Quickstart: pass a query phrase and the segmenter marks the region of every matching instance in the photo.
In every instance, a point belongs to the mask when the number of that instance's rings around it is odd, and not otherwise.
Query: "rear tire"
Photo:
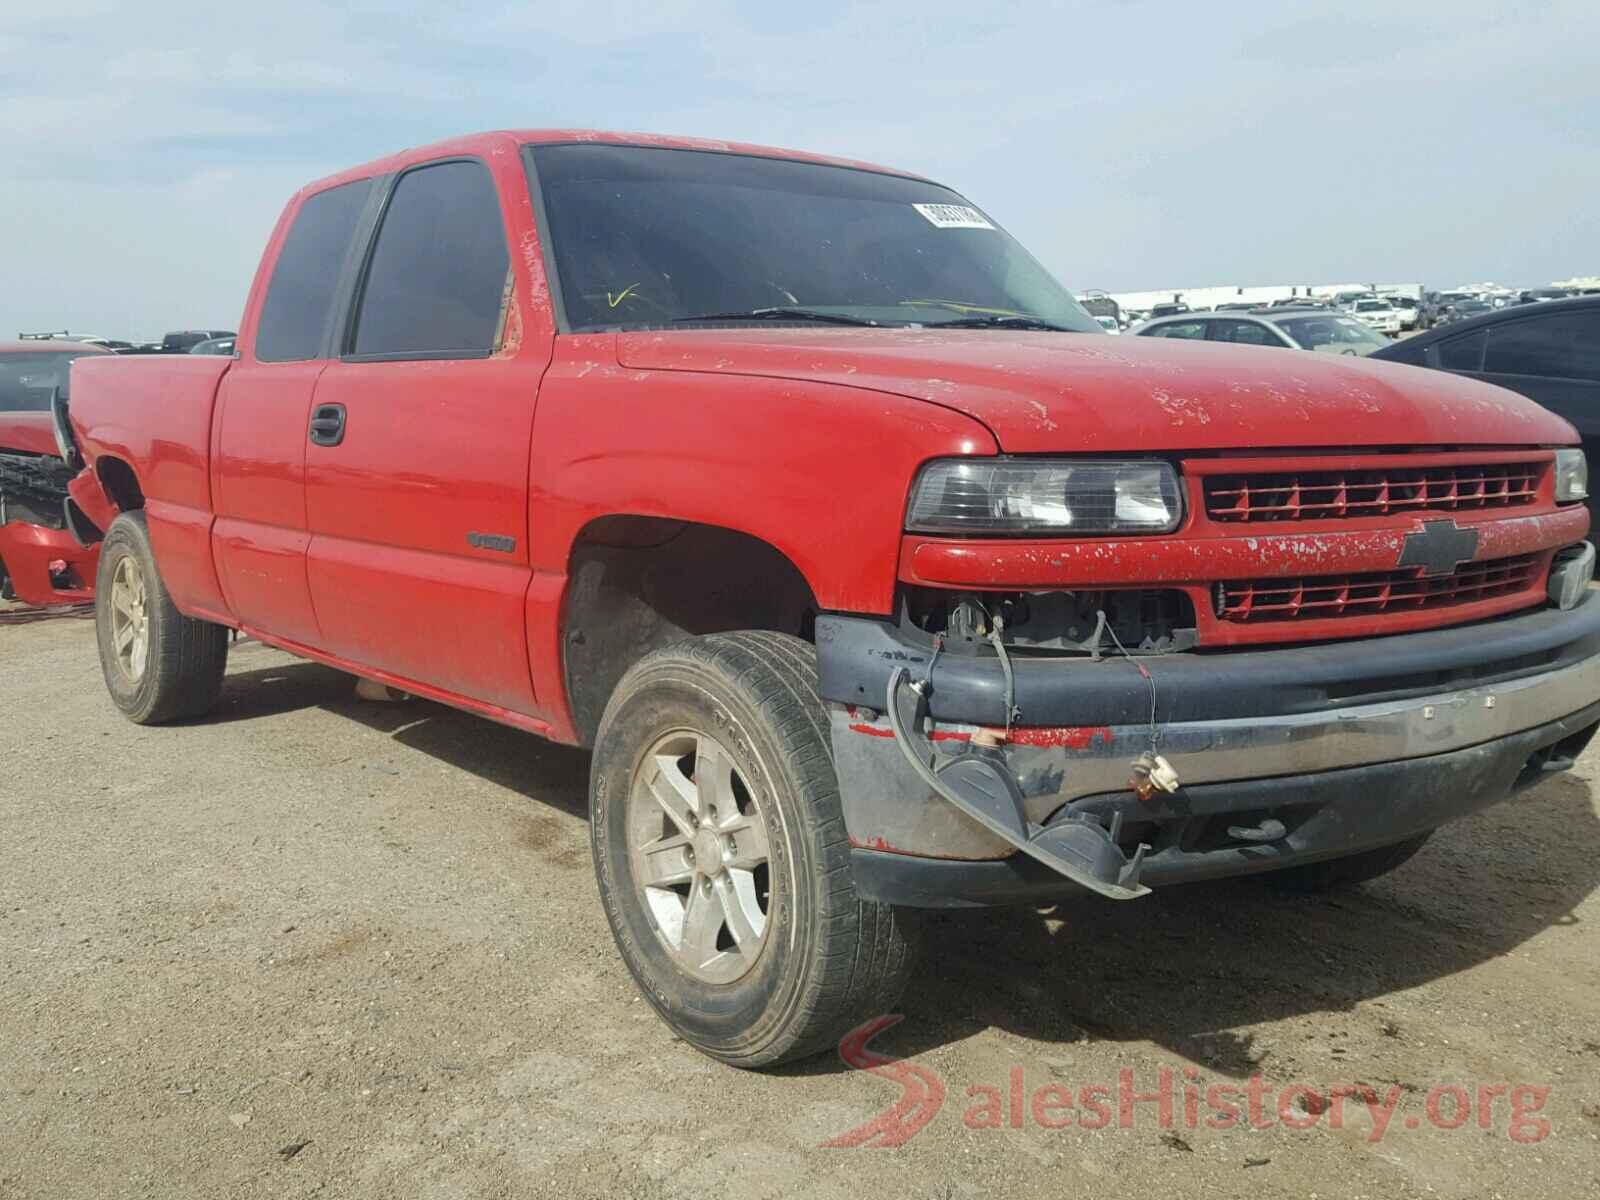
[[[679,1036],[709,1056],[742,1068],[764,1067],[809,1056],[836,1044],[854,1025],[890,1009],[899,998],[915,958],[904,912],[856,896],[825,709],[818,695],[814,649],[798,638],[767,632],[741,632],[690,639],[646,656],[624,676],[610,699],[599,727],[591,778],[591,838],[600,893],[619,951],[645,997]]]
[[[135,724],[152,725],[204,715],[214,707],[220,695],[227,661],[229,631],[225,627],[184,616],[175,607],[157,569],[143,511],[118,515],[103,542],[96,580],[96,631],[103,673],[114,705]]]
[[[1267,873],[1261,877],[1263,881],[1280,890],[1305,894],[1318,894],[1353,886],[1391,872],[1414,857],[1433,834],[1430,830],[1404,841],[1340,858],[1292,867]]]

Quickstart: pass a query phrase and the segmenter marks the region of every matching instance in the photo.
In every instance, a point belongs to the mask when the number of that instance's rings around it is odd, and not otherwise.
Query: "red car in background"
[[[40,606],[84,602],[93,598],[93,582],[99,555],[98,543],[84,547],[67,526],[64,502],[72,472],[61,458],[52,427],[51,404],[56,389],[67,390],[69,364],[79,357],[112,353],[97,345],[53,339],[0,341],[0,598],[21,600]]]

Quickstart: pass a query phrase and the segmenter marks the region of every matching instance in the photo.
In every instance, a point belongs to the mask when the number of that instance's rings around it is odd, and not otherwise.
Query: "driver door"
[[[309,582],[326,650],[351,662],[520,713],[535,712],[523,613],[529,581],[529,455],[537,385],[552,352],[551,340],[505,335],[531,326],[514,307],[504,191],[523,186],[520,175],[495,174],[478,158],[458,158],[409,168],[392,180],[340,354],[317,381],[305,438]]]

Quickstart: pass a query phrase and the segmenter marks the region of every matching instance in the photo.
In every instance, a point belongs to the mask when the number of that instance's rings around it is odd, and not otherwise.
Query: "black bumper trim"
[[[1262,650],[1202,651],[1140,657],[1155,681],[1162,723],[1298,714],[1433,694],[1552,671],[1600,653],[1600,595],[1592,592],[1572,610],[1543,609],[1521,615],[1424,632]],[[1115,726],[1149,721],[1150,695],[1147,682],[1124,660],[1014,655],[1016,699],[1022,726]],[[924,675],[934,651],[927,637],[872,618],[824,615],[815,623],[821,694],[826,701],[880,708],[895,667],[906,666],[914,679]],[[1000,664],[991,651],[959,655],[948,650],[938,658],[927,703],[935,720],[999,725],[1005,722],[1005,684]]]

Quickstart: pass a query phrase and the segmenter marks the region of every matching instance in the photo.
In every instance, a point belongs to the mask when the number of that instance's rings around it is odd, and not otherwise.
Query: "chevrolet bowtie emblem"
[[[1406,535],[1398,564],[1400,568],[1421,567],[1425,576],[1437,576],[1451,574],[1464,563],[1472,561],[1477,551],[1479,538],[1477,529],[1459,527],[1454,521],[1446,519],[1424,522],[1422,531]]]

